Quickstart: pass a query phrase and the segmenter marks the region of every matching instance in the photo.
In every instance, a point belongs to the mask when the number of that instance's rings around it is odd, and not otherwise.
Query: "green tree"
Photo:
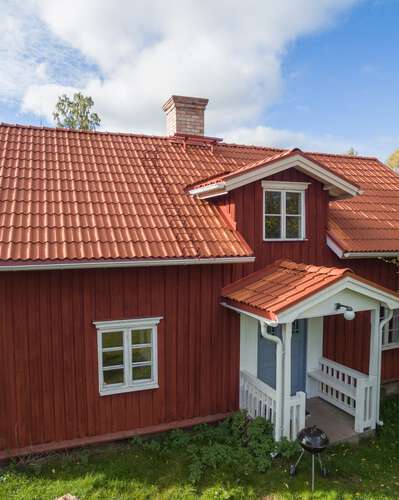
[[[65,94],[59,97],[53,115],[54,120],[57,127],[84,130],[94,130],[99,126],[101,121],[97,113],[91,112],[94,102],[92,98],[81,93],[78,92],[73,95],[72,99]]]
[[[394,169],[399,168],[399,149],[398,149],[394,151],[388,159],[387,162],[388,166],[389,166]]]
[[[346,155],[351,156],[358,156],[358,152],[352,147],[346,152]]]

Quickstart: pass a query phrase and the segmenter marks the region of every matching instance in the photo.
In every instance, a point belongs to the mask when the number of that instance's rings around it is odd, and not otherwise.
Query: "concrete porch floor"
[[[324,431],[330,440],[330,443],[336,443],[346,441],[355,443],[359,441],[359,438],[371,433],[368,432],[360,434],[356,433],[354,429],[354,417],[353,417],[327,402],[317,397],[306,400],[306,410],[311,414],[307,416],[305,421],[306,427],[315,425]]]

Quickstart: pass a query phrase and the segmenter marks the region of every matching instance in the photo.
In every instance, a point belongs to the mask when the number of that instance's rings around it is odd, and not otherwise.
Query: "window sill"
[[[306,238],[299,238],[295,239],[263,239],[263,242],[267,243],[270,242],[305,242],[310,241]]]
[[[382,351],[385,351],[394,349],[398,349],[399,347],[399,343],[393,343],[391,344],[383,345],[382,347]]]
[[[160,388],[158,383],[150,383],[148,384],[139,385],[135,386],[121,387],[115,388],[117,387],[110,389],[100,390],[100,396],[104,396],[111,395],[133,392],[148,390]]]

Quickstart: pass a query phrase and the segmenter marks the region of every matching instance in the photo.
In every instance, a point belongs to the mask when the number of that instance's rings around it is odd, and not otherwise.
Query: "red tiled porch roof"
[[[276,320],[279,313],[299,303],[317,293],[323,289],[339,281],[348,276],[386,292],[399,299],[399,295],[377,284],[367,280],[357,275],[351,270],[347,268],[339,268],[309,265],[286,260],[278,260],[272,264],[237,281],[223,288],[221,294],[228,304],[236,306],[240,309],[259,315],[271,320]]]

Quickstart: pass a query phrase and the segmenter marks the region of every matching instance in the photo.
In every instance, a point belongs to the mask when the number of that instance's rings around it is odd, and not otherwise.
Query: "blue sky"
[[[227,17],[225,6],[206,0],[199,4],[193,0],[187,0],[183,10],[179,0],[169,3],[167,10],[162,0],[152,0],[151,17],[147,8],[133,2],[98,0],[69,0],[67,9],[59,2],[48,0],[0,0],[5,29],[0,33],[0,63],[4,71],[0,81],[0,121],[52,125],[51,114],[58,95],[79,90],[93,96],[103,129],[164,134],[164,118],[160,109],[163,101],[172,93],[210,97],[207,113],[207,133],[240,142],[343,152],[353,145],[362,154],[376,155],[385,160],[393,149],[399,147],[399,29],[399,0],[279,0],[251,0],[245,5],[237,0],[231,0],[228,6],[234,6]]]
[[[294,128],[296,123],[306,134],[332,134],[352,139],[353,145],[360,150],[367,145],[367,154],[373,149],[385,159],[393,147],[399,147],[399,0],[387,0],[386,1],[364,2],[344,15],[329,29],[317,35],[307,37],[295,42],[284,59],[285,88],[282,98],[264,118],[276,127],[287,127]]]

